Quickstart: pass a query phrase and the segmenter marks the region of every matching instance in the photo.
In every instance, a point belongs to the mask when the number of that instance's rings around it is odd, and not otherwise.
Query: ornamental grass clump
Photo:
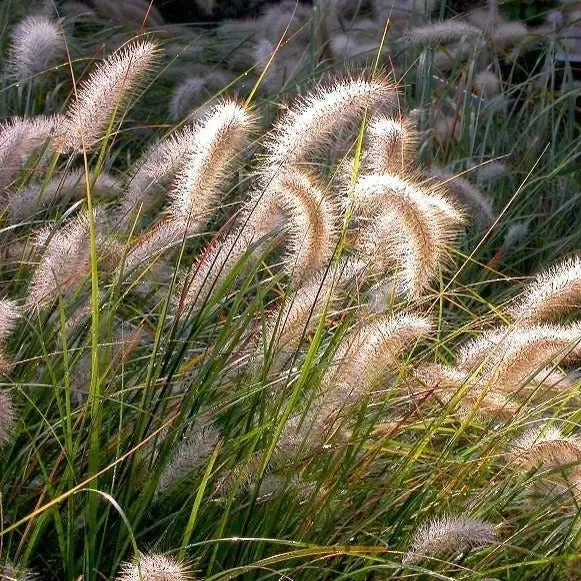
[[[252,49],[262,48],[259,77],[273,85],[293,85],[301,94],[265,100],[262,85],[243,88],[246,98],[225,89],[196,109],[169,112],[179,52],[204,50],[204,42],[172,47],[172,28],[127,42],[120,30],[107,34],[92,20],[64,24],[67,35],[95,31],[94,43],[67,37],[72,75],[52,91],[39,83],[34,95],[14,86],[7,89],[10,117],[0,125],[1,250],[0,357],[1,548],[6,574],[65,580],[295,579],[458,578],[562,579],[578,560],[577,500],[581,489],[578,374],[581,334],[577,253],[527,281],[517,275],[537,270],[513,243],[506,257],[505,231],[545,210],[554,198],[533,201],[534,192],[499,181],[484,194],[454,169],[498,154],[512,137],[491,142],[494,128],[464,125],[472,140],[435,147],[425,124],[431,112],[402,113],[411,90],[380,70],[381,58],[365,71],[314,78],[325,61],[318,51],[310,79],[285,81],[272,32],[258,29],[266,21],[281,35],[284,60],[294,34],[303,44],[327,25],[353,36],[357,10],[336,1],[338,23],[326,12],[311,30],[303,9],[288,3],[230,29],[249,32]],[[468,41],[478,43],[491,32],[472,24],[404,34],[398,46]],[[431,98],[427,59],[412,67],[414,99]],[[370,2],[367,32],[374,30],[378,16],[389,14],[384,2]],[[517,177],[536,171],[509,158],[505,167]],[[180,78],[203,78],[204,70],[184,67]],[[205,32],[222,39],[228,22]],[[142,0],[131,5],[147,21]],[[286,26],[296,7],[301,19]],[[413,71],[427,65],[425,78]],[[472,229],[471,213],[482,223]]]

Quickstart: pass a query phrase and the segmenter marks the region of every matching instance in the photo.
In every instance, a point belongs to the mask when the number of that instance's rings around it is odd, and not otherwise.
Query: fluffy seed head
[[[323,146],[340,130],[351,124],[367,109],[375,110],[379,108],[394,107],[396,93],[390,82],[382,79],[367,80],[363,78],[336,81],[329,85],[323,85],[307,96],[297,99],[277,123],[267,144],[267,157],[264,169],[264,180],[268,182],[274,174],[285,164],[296,164],[305,160]]]
[[[190,125],[161,141],[150,149],[139,161],[122,198],[120,211],[123,218],[130,216],[137,212],[145,214],[155,206],[159,204],[163,189],[176,175],[196,147],[196,125]]]
[[[576,360],[581,356],[581,326],[577,324],[566,326],[562,326],[543,324],[536,324],[511,329],[504,339],[500,339],[499,343],[490,349],[483,366],[482,380],[504,391],[511,391],[516,390],[535,377],[542,368],[553,363]]]
[[[204,462],[215,446],[219,439],[220,435],[218,430],[211,425],[202,428],[195,426],[186,433],[181,441],[176,447],[175,452],[171,460],[161,475],[157,488],[157,493],[161,494],[173,484],[191,472],[202,466]]]
[[[0,447],[2,447],[10,441],[10,436],[14,423],[14,410],[11,395],[6,391],[0,391]]]
[[[534,281],[529,285],[509,310],[509,314],[517,321],[538,322],[555,318],[564,313],[581,305],[581,257],[576,256],[567,259],[536,276]]]
[[[12,29],[10,50],[8,58],[12,77],[18,82],[24,82],[44,71],[56,60],[65,55],[65,45],[63,33],[61,26],[43,15],[26,17]]]
[[[245,215],[242,220],[245,224],[245,231],[250,231],[255,240],[277,229],[280,224],[286,236],[287,257],[285,266],[295,280],[303,280],[327,264],[333,254],[338,238],[338,206],[325,191],[315,175],[301,168],[290,168],[275,176],[264,192],[252,196],[246,206]]]
[[[60,176],[53,178],[46,184],[31,184],[24,189],[9,196],[8,205],[9,216],[12,224],[16,224],[27,220],[49,207],[65,202],[69,202],[83,198],[86,193],[86,181],[82,170],[74,170]],[[95,180],[91,175],[88,180],[91,185],[91,191],[93,195],[103,195],[112,198],[116,195],[118,186],[115,180],[103,171]]]
[[[64,127],[64,149],[78,152],[95,147],[104,136],[113,119],[123,113],[123,109],[130,97],[138,88],[149,70],[156,61],[159,53],[157,45],[149,41],[136,41],[118,50],[98,65],[86,81],[82,83],[75,100],[67,111]]]
[[[475,186],[465,179],[454,175],[453,173],[443,169],[434,169],[429,172],[429,175],[437,179],[443,187],[458,199],[462,205],[470,209],[474,216],[478,227],[482,229],[486,228],[495,221],[495,213],[489,199]]]
[[[526,432],[510,445],[507,455],[509,459],[517,465],[527,469],[539,464],[545,468],[553,468],[581,462],[581,440],[575,437],[565,437],[557,427],[542,425]]]
[[[399,359],[408,347],[431,332],[432,324],[427,318],[407,313],[392,316],[382,317],[356,328],[345,337],[343,344],[339,347],[324,381],[327,389],[333,396],[344,404],[358,401],[383,380],[388,373],[397,373],[400,363]]]
[[[426,25],[409,29],[404,35],[401,42],[406,46],[422,47],[442,44],[446,44],[462,40],[477,41],[482,41],[483,37],[482,31],[478,28],[467,23],[457,20],[448,20],[443,22]]]
[[[212,241],[202,252],[199,259],[190,276],[186,277],[174,299],[174,308],[182,307],[186,312],[202,306],[213,292],[217,292],[228,277],[237,263],[241,260],[252,244],[252,240],[246,234],[244,230],[237,230],[216,241]]]
[[[410,295],[414,298],[421,296],[425,289],[437,275],[440,267],[445,260],[448,247],[455,237],[463,215],[447,198],[436,192],[427,192],[407,180],[386,174],[365,176],[360,179],[355,189],[354,216],[371,217],[371,222],[362,239],[360,251],[379,270],[385,272],[395,265],[398,269],[396,276],[399,292]]]
[[[497,533],[493,525],[484,521],[463,516],[445,516],[425,523],[419,527],[412,540],[410,547],[403,558],[403,564],[415,562],[423,558],[439,554],[447,554],[479,548],[494,544],[497,540]]]
[[[171,557],[159,554],[151,554],[147,555],[143,554],[138,556],[131,562],[123,563],[117,576],[115,581],[193,581],[194,577],[190,569],[186,564]]]
[[[81,284],[88,274],[89,270],[89,215],[85,212],[70,220],[53,233],[50,228],[42,229],[37,236],[36,243],[37,247],[43,248],[43,254],[32,278],[25,304],[26,308],[40,308],[46,306],[61,293],[71,292]],[[97,241],[103,251],[104,246],[100,236]],[[97,214],[94,219],[100,219]]]
[[[195,232],[205,224],[219,203],[223,188],[228,176],[227,171],[233,158],[241,152],[249,132],[253,126],[253,118],[244,106],[233,100],[229,100],[216,105],[202,120],[195,130],[195,146],[189,152],[171,195],[171,202],[168,212],[173,219],[187,225],[188,232]]]
[[[0,193],[21,172],[34,153],[42,150],[43,146],[47,149],[42,153],[51,152],[50,142],[58,134],[62,119],[58,116],[41,116],[27,118],[13,118],[0,124]],[[41,158],[41,162],[45,160]]]
[[[415,146],[416,138],[411,123],[403,119],[396,119],[380,115],[372,117],[367,129],[367,148],[365,152],[365,161],[371,173],[377,173],[381,174],[388,173],[399,175],[405,173]]]

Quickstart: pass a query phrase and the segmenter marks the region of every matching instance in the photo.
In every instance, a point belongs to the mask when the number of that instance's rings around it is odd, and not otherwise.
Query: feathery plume
[[[448,404],[461,390],[462,394],[457,403],[462,415],[475,415],[484,419],[496,419],[503,420],[514,417],[518,410],[518,406],[503,395],[490,390],[483,391],[475,386],[475,381],[467,372],[453,367],[437,364],[428,364],[420,367],[414,374],[414,378],[422,391],[433,390],[442,403]],[[413,391],[418,390],[418,385],[411,385]]]
[[[20,315],[20,311],[15,302],[7,299],[1,299],[0,302],[0,372],[4,372],[8,371],[10,367],[10,363],[3,353],[2,346],[12,331]]]
[[[83,170],[74,170],[61,176],[53,178],[46,184],[37,184],[29,185],[24,189],[9,196],[8,205],[8,211],[11,223],[14,224],[25,221],[33,217],[36,213],[56,204],[64,202],[69,202],[83,198],[86,193],[86,182]],[[105,194],[111,197],[115,196],[118,186],[116,182],[109,174],[103,172],[95,179],[89,176],[89,183],[92,184],[91,191],[93,195],[101,195]]]
[[[272,315],[267,322],[265,335],[258,341],[259,353],[268,348],[281,355],[292,354],[301,343],[301,338],[306,335],[317,325],[327,305],[330,309],[336,303],[349,284],[355,280],[362,271],[363,265],[357,261],[346,260],[338,265],[335,274],[332,269],[328,272],[323,271],[314,275],[300,286],[285,302],[281,311]]]
[[[129,244],[129,248],[125,257],[124,268],[125,275],[134,275],[137,268],[147,262],[148,268],[153,260],[182,242],[187,237],[186,225],[170,218],[164,217]]]
[[[386,377],[387,373],[397,373],[400,363],[399,358],[412,343],[428,335],[432,329],[432,324],[427,318],[407,313],[381,317],[352,330],[345,338],[336,353],[329,369],[324,378],[325,390],[331,398],[335,398],[343,404],[357,402]]]
[[[58,116],[47,116],[41,115],[29,118],[20,118],[16,117],[0,124],[0,192],[9,185],[14,178],[22,171],[32,155],[38,151],[43,154],[42,145],[50,151],[50,141],[58,134],[62,119]]]
[[[171,219],[187,226],[188,233],[192,233],[204,226],[219,203],[223,187],[227,179],[227,171],[233,158],[240,153],[254,124],[253,117],[243,105],[233,100],[227,100],[214,106],[202,120],[196,129],[195,140],[195,148],[189,151],[189,155],[183,166],[170,195],[171,201],[168,211]]]
[[[350,124],[368,109],[374,110],[394,106],[396,94],[393,85],[385,79],[366,80],[362,77],[351,80],[340,80],[328,85],[323,85],[307,96],[298,98],[276,124],[266,145],[267,155],[263,170],[263,179],[267,184],[274,174],[285,164],[297,164],[306,159],[340,130]]]
[[[194,577],[192,572],[187,564],[165,555],[157,554],[140,554],[134,558],[131,562],[122,563],[119,573],[116,578],[116,581],[194,581]]]
[[[406,46],[422,47],[443,44],[447,44],[462,40],[467,40],[477,42],[483,40],[483,35],[480,29],[465,22],[457,20],[447,20],[439,23],[435,23],[409,29],[403,36],[400,42]]]
[[[405,172],[416,144],[416,137],[409,121],[402,119],[395,119],[379,115],[372,118],[367,128],[367,148],[365,152],[365,165],[370,168],[368,172],[382,174],[391,173],[402,176]]]
[[[17,82],[24,82],[48,69],[51,64],[66,54],[64,36],[61,26],[57,23],[42,15],[28,16],[14,26],[11,35],[11,42],[8,59],[11,75]]]
[[[581,440],[575,437],[565,437],[557,427],[542,425],[526,432],[511,444],[507,453],[508,459],[520,467],[528,469],[536,465],[541,465],[547,469],[581,462]]]
[[[432,169],[429,173],[430,176],[436,178],[442,187],[454,195],[463,205],[471,210],[475,218],[478,228],[483,229],[488,228],[494,221],[495,217],[495,213],[490,201],[478,188],[465,179],[454,175],[453,173],[443,169]]]
[[[156,61],[159,53],[156,43],[148,41],[136,41],[118,50],[97,66],[88,79],[83,82],[74,101],[67,111],[64,127],[64,141],[63,146],[65,150],[78,152],[95,147],[102,138],[115,117],[121,114],[130,96],[137,90],[148,71]]]
[[[213,292],[219,291],[222,285],[237,264],[252,245],[252,240],[246,235],[244,230],[238,230],[228,234],[222,239],[212,241],[201,254],[199,259],[191,275],[186,277],[180,286],[180,290],[174,298],[174,308],[182,307],[186,312],[202,306]]]
[[[192,124],[162,140],[147,151],[137,164],[137,168],[134,172],[122,197],[120,212],[123,219],[135,212],[145,214],[158,204],[164,187],[174,178],[196,146],[196,125]]]
[[[186,475],[201,467],[208,456],[212,451],[220,437],[220,432],[211,424],[201,428],[196,425],[188,431],[177,445],[173,456],[161,475],[156,490],[157,494],[161,494]]]
[[[446,516],[429,521],[421,525],[414,535],[411,542],[410,547],[403,557],[402,562],[406,564],[414,563],[424,558],[439,554],[448,554],[480,548],[494,544],[497,540],[498,536],[494,526],[488,522],[467,517],[462,516]]]
[[[482,380],[489,382],[498,389],[511,391],[520,387],[537,375],[542,368],[553,362],[571,361],[581,357],[581,325],[577,324],[562,326],[543,324],[537,324],[511,329],[504,339],[491,349],[483,366]]]
[[[485,70],[476,74],[473,81],[473,87],[476,93],[484,97],[491,97],[500,93],[501,86],[500,81],[497,75],[491,71]]]
[[[581,257],[575,256],[561,262],[536,276],[534,281],[529,285],[509,310],[509,314],[517,321],[538,322],[556,318],[560,315],[570,310],[581,306]]]
[[[0,393],[0,447],[5,446],[10,441],[10,437],[14,422],[14,409],[11,395],[6,391],[1,390]]]
[[[491,36],[493,44],[497,50],[502,51],[521,42],[526,39],[529,33],[525,24],[519,21],[510,21],[506,22],[500,23],[491,31]]]
[[[8,563],[0,566],[0,579],[3,581],[35,581],[39,579],[38,575],[29,569],[19,569]]]
[[[486,331],[479,337],[472,339],[461,346],[457,356],[457,364],[462,370],[470,371],[482,364],[489,354],[491,350],[499,344],[501,340],[507,337],[510,331],[508,327],[500,327]]]
[[[388,175],[369,175],[361,178],[355,188],[354,216],[374,216],[373,221],[362,238],[360,251],[381,271],[389,269],[395,261],[400,268],[396,275],[400,293],[408,293],[417,298],[438,274],[439,268],[446,256],[447,246],[456,236],[462,216],[458,209],[442,195],[436,192],[427,193],[407,180]]]
[[[315,175],[299,168],[294,168],[282,172],[273,179],[264,192],[260,193],[257,202],[254,195],[246,205],[246,215],[241,218],[246,231],[251,231],[254,239],[265,236],[282,223],[282,229],[286,236],[287,255],[286,268],[296,280],[304,279],[327,264],[334,252],[338,239],[338,222],[339,218],[337,204],[324,192]]]
[[[69,292],[77,288],[89,273],[89,217],[87,213],[83,212],[52,233],[50,228],[43,229],[37,236],[36,246],[44,249],[40,261],[32,278],[25,302],[26,308],[41,308],[48,305],[60,293]],[[104,241],[98,238],[97,242],[103,250]],[[95,214],[95,220],[98,221],[99,216]]]

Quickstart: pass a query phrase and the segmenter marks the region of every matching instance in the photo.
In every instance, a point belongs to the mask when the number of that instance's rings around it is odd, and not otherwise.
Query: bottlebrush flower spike
[[[159,554],[140,554],[130,562],[123,563],[117,576],[115,581],[194,581],[195,577],[187,564],[168,556]]]
[[[427,318],[407,313],[382,317],[357,327],[347,335],[340,346],[324,379],[325,391],[330,393],[344,404],[358,401],[385,379],[387,373],[396,374],[401,364],[399,359],[406,349],[414,342],[428,335],[432,329],[432,324]]]
[[[441,44],[446,44],[462,40],[477,41],[483,41],[483,34],[480,29],[465,22],[457,20],[447,20],[443,22],[430,24],[409,29],[402,38],[401,43],[406,46],[422,47]]]
[[[266,333],[258,342],[259,351],[269,348],[275,353],[285,354],[292,354],[299,346],[303,337],[307,335],[317,325],[327,305],[330,309],[339,299],[343,291],[356,279],[363,269],[363,265],[357,261],[345,260],[337,266],[336,274],[332,270],[319,272],[296,289],[295,293],[288,296],[282,307],[282,311],[271,315],[266,325]]]
[[[509,310],[509,314],[517,321],[538,322],[554,319],[571,310],[581,306],[581,257],[575,256],[561,262],[536,276],[534,280],[516,300]]]
[[[403,119],[396,119],[380,115],[372,117],[367,129],[367,147],[365,151],[365,165],[369,172],[378,174],[391,173],[398,175],[403,175],[409,166],[410,158],[415,148],[416,138],[411,123]]]
[[[474,216],[477,226],[482,229],[489,227],[494,222],[495,216],[495,212],[489,200],[479,189],[464,178],[456,176],[451,172],[441,169],[434,169],[428,173],[438,181],[439,185],[449,191],[465,207],[469,208]]]
[[[542,425],[528,431],[510,445],[507,455],[510,460],[519,466],[528,469],[536,465],[540,465],[547,469],[570,465],[581,461],[581,439],[574,437],[564,437],[558,427]]]
[[[228,179],[228,170],[233,158],[239,155],[246,142],[247,137],[254,125],[254,118],[243,105],[233,100],[227,100],[214,106],[197,126],[193,137],[195,145],[190,151],[170,195],[171,201],[168,211],[169,216],[176,222],[185,225],[189,234],[202,228],[219,205],[224,186]]]
[[[46,306],[60,294],[73,291],[83,282],[89,273],[89,216],[85,211],[69,221],[53,233],[50,228],[43,229],[37,236],[36,246],[44,249],[40,261],[32,278],[25,302],[26,308],[41,308]],[[97,241],[102,251],[105,247],[100,237]],[[95,218],[96,222],[100,219],[100,215],[96,213]]]
[[[0,192],[6,188],[22,170],[35,152],[42,153],[52,153],[51,141],[60,131],[62,120],[61,116],[47,116],[41,115],[36,117],[22,118],[16,117],[0,124]],[[41,162],[46,161],[41,156]],[[47,148],[44,152],[42,147]]]
[[[67,111],[64,126],[64,139],[63,148],[67,151],[81,152],[95,147],[103,137],[115,118],[123,113],[124,108],[132,94],[136,91],[149,71],[157,60],[159,52],[156,44],[149,41],[135,41],[118,50],[99,64],[87,80],[82,83],[74,101]]]
[[[11,35],[11,41],[8,59],[11,76],[18,82],[26,82],[31,78],[47,70],[52,63],[66,55],[66,49],[63,32],[59,23],[55,22],[44,16],[28,16],[14,26]]]
[[[33,184],[28,186],[22,191],[11,194],[8,201],[8,210],[11,224],[16,224],[34,217],[37,212],[41,212],[47,208],[64,201],[69,202],[84,198],[86,194],[86,183],[84,172],[80,170],[75,170],[54,178],[46,184]],[[119,186],[114,179],[103,171],[95,180],[91,175],[88,180],[91,185],[91,191],[93,195],[106,195],[110,198],[115,197]]]
[[[10,395],[7,391],[0,391],[0,447],[2,447],[10,441],[10,436],[14,423],[14,411],[12,399]]]
[[[199,259],[191,274],[184,279],[179,291],[174,298],[174,309],[181,307],[186,313],[191,310],[202,306],[213,292],[217,292],[237,264],[252,245],[252,240],[245,234],[244,230],[237,230],[218,240],[212,241],[201,254]]]
[[[446,516],[432,520],[421,525],[413,537],[409,548],[403,557],[402,562],[406,564],[417,562],[423,558],[435,555],[456,553],[492,545],[497,542],[498,537],[495,527],[490,523],[460,515],[462,516]]]
[[[186,475],[191,472],[202,466],[205,460],[210,454],[220,438],[220,434],[218,430],[210,424],[204,427],[195,426],[186,433],[181,441],[177,445],[173,457],[161,475],[156,491],[159,494],[161,494]]]
[[[12,331],[20,315],[20,311],[15,302],[7,299],[2,299],[0,302],[0,372],[6,372],[10,367],[10,363],[3,353],[2,346]]]
[[[417,299],[436,276],[446,256],[448,246],[453,240],[463,219],[461,212],[446,198],[437,192],[426,192],[409,181],[386,174],[363,176],[356,185],[353,212],[355,217],[369,217],[371,223],[365,231],[360,243],[360,250],[377,271],[385,272],[395,265],[398,269],[395,274],[399,292],[408,294]]]
[[[312,154],[322,147],[342,129],[348,126],[368,109],[374,110],[395,107],[396,91],[390,81],[381,78],[368,80],[362,77],[349,80],[339,80],[327,85],[323,85],[307,96],[298,98],[276,124],[266,144],[267,154],[263,170],[263,183],[268,183],[273,175],[285,164],[292,165],[305,161]]]
[[[565,326],[561,326],[545,324],[523,326],[510,331],[497,347],[492,349],[483,365],[483,372],[481,380],[489,383],[499,389],[505,391],[514,391],[538,375],[539,371],[548,364],[575,360],[581,358],[581,324],[576,324]]]
[[[161,192],[177,174],[196,145],[196,125],[190,125],[164,139],[150,149],[137,163],[137,167],[129,181],[126,191],[121,200],[120,213],[123,219],[135,212],[139,211],[141,215],[145,214],[160,202]]]
[[[338,206],[324,190],[315,175],[300,168],[289,168],[273,178],[266,190],[252,197],[246,205],[247,208],[240,221],[244,224],[244,230],[251,232],[255,240],[276,230],[280,226],[286,235],[286,245],[287,249],[286,268],[295,280],[304,280],[314,272],[326,265],[334,253],[339,234],[338,225],[339,217]]]

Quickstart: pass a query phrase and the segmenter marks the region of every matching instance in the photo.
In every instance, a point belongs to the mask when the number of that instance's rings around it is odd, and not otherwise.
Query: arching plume
[[[396,374],[401,364],[399,359],[406,349],[417,340],[426,336],[431,332],[432,324],[427,318],[407,313],[390,316],[384,316],[355,328],[345,338],[337,351],[324,380],[326,397],[340,401],[342,405],[358,401],[382,381],[386,379],[386,373]]]
[[[403,558],[403,564],[415,563],[423,558],[443,554],[449,554],[483,547],[494,544],[497,540],[497,533],[493,525],[484,521],[460,515],[461,516],[445,516],[431,520],[421,525],[414,535],[409,548]]]
[[[7,299],[0,299],[0,373],[8,371],[10,364],[3,351],[3,345],[9,336],[20,317],[20,310],[14,301]]]
[[[294,168],[282,172],[273,179],[264,192],[257,193],[247,202],[245,211],[240,221],[244,224],[244,229],[250,233],[254,239],[259,239],[280,227],[286,235],[285,243],[287,250],[286,268],[295,280],[304,279],[327,264],[334,252],[338,239],[338,228],[339,214],[337,204],[323,189],[315,175],[301,168]]]
[[[25,303],[26,308],[40,308],[46,306],[60,294],[74,291],[85,280],[89,273],[89,215],[84,212],[70,220],[57,230],[53,232],[50,227],[44,229],[36,236],[36,246],[43,249],[41,257],[31,281]],[[103,239],[99,236],[97,242],[102,251],[107,249]],[[97,223],[100,219],[100,215],[96,214],[95,219]]]
[[[436,276],[446,257],[447,248],[457,234],[463,216],[452,203],[439,193],[428,193],[406,180],[391,175],[369,175],[361,178],[355,187],[354,216],[371,218],[369,226],[365,227],[360,247],[363,254],[379,271],[388,270],[395,265],[399,268],[395,275],[401,293],[408,293],[415,298],[419,297]]]
[[[192,124],[165,138],[148,150],[136,164],[137,168],[130,179],[127,188],[121,200],[120,214],[125,218],[135,212],[139,212],[143,215],[159,203],[158,197],[161,197],[163,190],[177,174],[196,145],[196,125]]]
[[[25,118],[16,117],[0,123],[0,196],[3,189],[7,187],[22,170],[35,152],[45,154],[41,159],[41,166],[45,164],[47,155],[52,153],[51,140],[59,133],[62,120],[61,116],[40,116]],[[33,165],[34,170],[39,169]]]
[[[458,20],[447,20],[447,21],[425,25],[409,29],[403,36],[401,40],[402,45],[409,46],[422,47],[442,44],[446,44],[462,40],[476,41],[474,42],[483,41],[483,32],[478,28],[465,22]]]
[[[188,233],[196,232],[205,225],[219,203],[222,195],[224,186],[228,179],[228,171],[233,158],[240,153],[254,124],[253,116],[244,106],[233,100],[227,100],[214,106],[197,126],[193,138],[196,145],[190,149],[170,195],[171,201],[168,211],[171,219],[187,226]]]
[[[63,31],[60,24],[42,15],[28,16],[13,27],[11,34],[11,41],[8,58],[11,75],[17,82],[25,82],[48,69],[52,63],[66,55]]]
[[[511,444],[507,453],[508,459],[517,466],[524,469],[529,469],[535,466],[541,466],[546,469],[569,465],[581,462],[581,441],[576,437],[569,437],[563,436],[560,430],[554,426],[541,425],[529,430]]]
[[[571,310],[581,306],[581,259],[578,255],[561,262],[536,276],[534,280],[515,301],[508,313],[518,322],[539,322],[554,319]]]
[[[124,108],[158,58],[159,51],[155,43],[148,41],[135,41],[118,50],[102,62],[81,85],[75,99],[68,109],[64,126],[64,137],[63,148],[68,151],[82,152],[98,145],[115,118],[122,114]]]
[[[11,434],[14,424],[14,408],[11,396],[9,392],[2,390],[0,393],[0,448],[6,445],[10,440]],[[2,371],[1,367],[2,363],[0,358],[0,371]]]
[[[372,118],[367,128],[367,147],[365,151],[365,167],[370,173],[404,175],[408,170],[411,156],[416,146],[416,137],[410,122],[404,119],[398,119],[377,115]]]
[[[10,194],[8,202],[8,211],[11,223],[15,224],[29,219],[50,207],[59,203],[72,201],[84,198],[86,194],[86,182],[83,170],[74,170],[60,176],[53,178],[46,184],[31,184],[21,191]],[[91,191],[93,195],[105,195],[113,199],[118,192],[118,183],[108,174],[102,171],[96,179],[90,176],[88,181],[91,185]]]
[[[195,424],[184,436],[175,449],[173,456],[160,477],[156,491],[159,494],[161,494],[186,475],[191,472],[202,466],[218,441],[220,436],[219,432],[214,426],[210,425],[203,427]]]
[[[262,178],[266,183],[284,164],[293,165],[306,160],[312,154],[326,145],[327,141],[339,131],[353,122],[367,109],[392,108],[395,104],[396,92],[389,80],[356,78],[352,80],[340,80],[327,85],[323,85],[307,96],[299,98],[295,101],[277,123],[267,143],[267,157],[264,165]]]
[[[581,357],[581,326],[577,324],[566,326],[560,326],[544,324],[538,324],[514,328],[498,343],[497,348],[491,348],[488,356],[483,363],[481,381],[488,383],[503,391],[514,391],[536,376],[542,368],[550,364],[574,360]]]

